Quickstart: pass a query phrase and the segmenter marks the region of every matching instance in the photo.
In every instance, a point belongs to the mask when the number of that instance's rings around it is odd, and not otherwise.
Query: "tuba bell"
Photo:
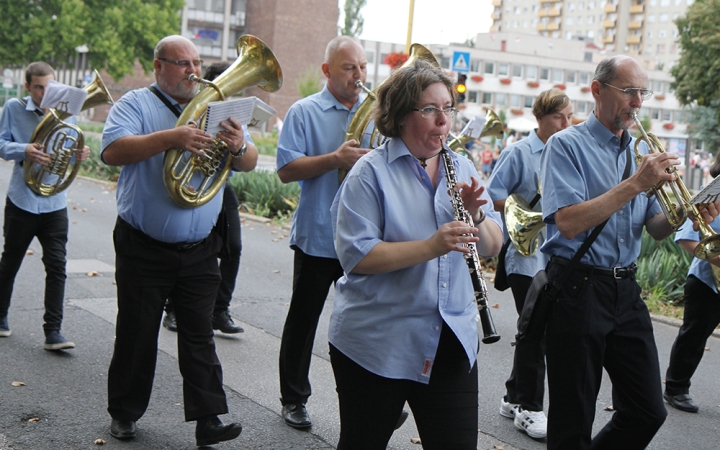
[[[282,71],[278,62],[272,51],[263,41],[252,35],[240,36],[236,46],[238,56],[234,63],[212,82],[195,78],[195,80],[209,86],[204,89],[189,102],[176,123],[176,127],[184,126],[192,123],[198,124],[199,129],[203,127],[208,103],[229,97],[248,87],[256,86],[268,92],[276,92],[282,85]],[[163,177],[164,183],[169,195],[181,207],[192,208],[204,205],[214,197],[224,185],[232,166],[232,159],[228,158],[227,146],[215,137],[213,146],[205,150],[206,158],[178,149],[167,150],[164,158]]]
[[[505,200],[504,213],[506,227],[511,241],[520,254],[526,257],[534,255],[537,251],[539,239],[539,234],[546,225],[542,220],[542,212],[532,210],[527,202],[520,196],[516,194],[512,194]]]
[[[33,132],[30,142],[43,146],[43,151],[50,156],[50,163],[46,166],[29,161],[23,161],[23,173],[25,182],[30,189],[41,196],[52,196],[65,190],[72,182],[78,173],[81,163],[77,158],[73,159],[76,154],[77,150],[84,147],[84,135],[80,128],[64,121],[71,115],[60,108],[51,108]],[[81,110],[89,109],[104,103],[113,104],[112,98],[96,69],[93,81],[83,89],[88,93]]]

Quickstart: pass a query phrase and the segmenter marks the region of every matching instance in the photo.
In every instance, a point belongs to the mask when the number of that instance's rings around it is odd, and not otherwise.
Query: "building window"
[[[385,61],[389,54],[390,53],[385,52],[381,52],[380,54],[380,58],[379,62],[380,64],[384,64]]]
[[[477,91],[468,91],[468,102],[473,103],[477,103],[478,101],[478,96],[479,92]]]
[[[480,72],[481,70],[482,64],[481,60],[471,58],[471,69],[469,69],[473,72]]]
[[[482,97],[482,103],[485,104],[492,104],[492,93],[488,92],[483,92]]]
[[[365,52],[367,61],[369,64],[373,64],[375,61],[375,51],[371,50],[366,50]]]
[[[495,104],[499,106],[506,106],[507,104],[507,95],[504,93],[496,93],[495,96]]]
[[[507,63],[498,63],[498,76],[507,77],[509,74],[509,64]]]
[[[662,112],[662,121],[666,121],[667,122],[672,121],[672,110],[663,109]]]
[[[659,14],[659,22],[667,22],[669,19],[669,15],[666,13],[661,13],[663,14]]]
[[[547,81],[549,81],[550,77],[550,70],[547,68],[541,68],[540,71],[540,80]]]
[[[657,53],[660,54],[665,52],[665,44],[658,44],[657,47]]]
[[[587,24],[590,25],[594,23],[594,15],[588,15],[587,18]]]
[[[576,81],[576,76],[577,72],[572,71],[568,71],[566,74],[566,82],[569,83],[575,83]]]
[[[526,66],[525,69],[526,79],[531,80],[536,80],[537,78],[537,67],[535,66]]]
[[[553,82],[556,83],[563,83],[564,81],[564,71],[561,69],[553,69]]]
[[[509,106],[512,108],[519,108],[521,103],[521,96],[516,94],[511,94],[509,98],[510,102]]]
[[[655,94],[660,94],[664,92],[664,82],[659,80],[656,80],[652,81],[652,89]]]
[[[575,105],[575,109],[574,113],[579,114],[587,114],[587,105],[588,103],[584,101],[577,101]]]
[[[667,30],[665,29],[661,29],[659,30],[658,31],[658,38],[666,38],[667,36]]]
[[[651,109],[650,111],[650,115],[651,119],[656,120],[660,120],[660,109]]]
[[[495,72],[495,63],[493,62],[485,62],[484,67],[484,73],[487,74],[493,75]]]
[[[527,108],[532,108],[534,104],[535,98],[536,97],[530,96],[525,96],[524,99],[524,107]]]
[[[513,77],[520,78],[522,78],[523,74],[523,66],[518,64],[514,64],[513,67]]]
[[[590,76],[589,72],[580,72],[579,81],[580,79],[579,84],[584,85],[589,85],[590,81]]]

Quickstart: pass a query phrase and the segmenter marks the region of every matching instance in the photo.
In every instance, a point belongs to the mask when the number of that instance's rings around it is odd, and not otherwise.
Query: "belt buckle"
[[[620,279],[625,278],[627,272],[625,268],[617,266],[613,267],[613,275],[615,279]]]

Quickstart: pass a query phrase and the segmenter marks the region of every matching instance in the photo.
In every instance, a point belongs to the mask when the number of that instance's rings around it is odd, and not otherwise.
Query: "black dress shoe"
[[[408,417],[409,415],[409,413],[407,411],[403,410],[396,424],[395,429],[396,430],[400,428],[404,423]]]
[[[285,404],[282,409],[282,416],[285,422],[290,426],[297,429],[306,429],[311,427],[312,425],[308,412],[304,404]]]
[[[236,438],[241,434],[242,426],[238,423],[223,424],[221,420],[216,415],[211,417],[203,418],[197,420],[196,429],[196,443],[198,447],[213,445],[224,441],[228,441]]]
[[[673,407],[682,411],[688,412],[697,413],[700,407],[694,403],[692,399],[688,394],[669,395],[666,391],[663,396],[666,401]]]
[[[176,317],[174,312],[167,312],[162,322],[163,327],[164,327],[170,331],[177,332],[177,326]]]
[[[110,429],[110,434],[114,437],[121,440],[133,439],[137,433],[136,425],[135,421],[123,421],[112,419]]]
[[[224,311],[216,315],[214,313],[211,320],[213,330],[218,330],[224,333],[230,334],[234,334],[244,332],[244,330],[242,327],[235,325],[228,311]]]

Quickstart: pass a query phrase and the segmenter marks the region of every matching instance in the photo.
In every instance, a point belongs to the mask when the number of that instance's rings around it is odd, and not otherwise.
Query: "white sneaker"
[[[519,408],[519,404],[510,403],[505,400],[505,395],[501,399],[501,404],[499,412],[500,415],[507,418],[514,419],[515,417],[517,408]]]
[[[533,411],[523,410],[522,407],[517,407],[514,421],[514,425],[519,429],[525,431],[531,438],[540,439],[547,437],[547,419],[543,411]]]

